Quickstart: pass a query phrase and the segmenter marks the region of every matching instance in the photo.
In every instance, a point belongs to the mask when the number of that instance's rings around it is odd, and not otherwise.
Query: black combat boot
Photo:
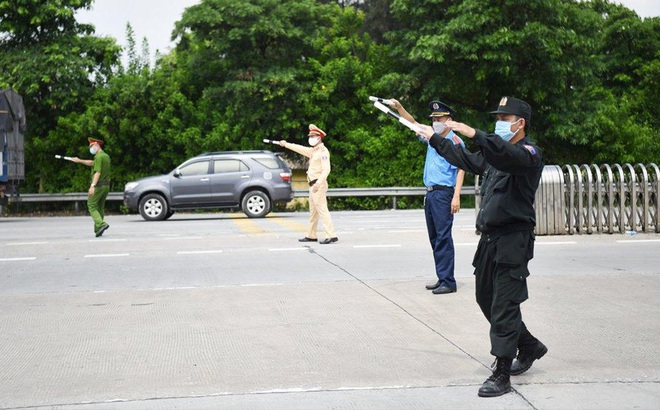
[[[535,345],[528,347],[521,347],[518,354],[517,359],[512,365],[510,373],[512,375],[519,375],[523,373],[529,369],[532,365],[534,361],[540,359],[548,352],[548,348],[539,341]]]
[[[497,357],[493,366],[493,374],[486,380],[478,391],[478,395],[481,397],[494,397],[503,395],[511,391],[510,376],[510,371],[512,363],[512,359],[503,358]]]

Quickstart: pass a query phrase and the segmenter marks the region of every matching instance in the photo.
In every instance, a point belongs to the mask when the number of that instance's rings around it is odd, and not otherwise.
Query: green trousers
[[[87,203],[89,212],[94,222],[94,232],[96,233],[105,224],[104,219],[104,214],[105,202],[109,192],[109,186],[107,185],[95,187],[94,194],[88,197]]]

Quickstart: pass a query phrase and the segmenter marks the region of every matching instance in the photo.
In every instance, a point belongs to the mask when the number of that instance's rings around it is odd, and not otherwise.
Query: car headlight
[[[138,182],[130,182],[126,184],[124,190],[126,191],[130,191],[136,188],[139,184]]]

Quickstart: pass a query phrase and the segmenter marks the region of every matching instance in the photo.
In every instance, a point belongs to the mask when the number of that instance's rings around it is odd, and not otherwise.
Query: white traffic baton
[[[396,119],[402,124],[414,132],[418,134],[418,128],[412,123],[391,110],[382,103],[378,101],[374,101],[374,106],[383,112]]]

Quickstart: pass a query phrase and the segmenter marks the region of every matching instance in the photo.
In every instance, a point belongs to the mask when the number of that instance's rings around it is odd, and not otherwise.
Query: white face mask
[[[436,121],[432,123],[432,126],[435,133],[440,134],[446,129],[446,125],[442,122],[440,122]]]
[[[315,146],[319,143],[320,139],[319,137],[309,137],[308,140],[308,144],[313,147],[314,146]]]

